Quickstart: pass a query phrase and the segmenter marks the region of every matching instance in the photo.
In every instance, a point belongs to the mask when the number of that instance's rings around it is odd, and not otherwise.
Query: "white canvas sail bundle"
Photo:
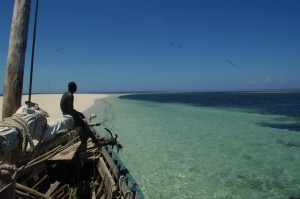
[[[73,129],[75,128],[73,119],[71,115],[62,115],[62,117],[48,123],[47,122],[47,113],[41,109],[36,107],[32,107],[24,106],[25,107],[20,107],[17,111],[12,117],[3,119],[0,123],[0,155],[17,147],[21,139],[24,143],[26,138],[29,143],[33,143],[32,140],[43,141],[48,141],[50,140],[63,130],[67,129]],[[25,150],[27,149],[28,143],[25,143]]]

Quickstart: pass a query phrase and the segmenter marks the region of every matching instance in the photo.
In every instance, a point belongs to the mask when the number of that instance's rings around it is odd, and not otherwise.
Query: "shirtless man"
[[[81,142],[85,149],[88,138],[88,134],[91,132],[83,133],[90,130],[87,125],[83,118],[85,118],[83,114],[74,109],[74,97],[73,92],[74,94],[77,90],[77,86],[75,82],[69,82],[68,87],[68,91],[64,93],[61,99],[60,103],[60,107],[63,114],[64,115],[70,115],[72,116],[74,121],[75,127],[79,127],[83,128],[79,130],[79,135]]]
[[[74,103],[74,98],[73,93],[75,93],[77,89],[77,86],[75,82],[69,82],[68,87],[68,91],[64,93],[62,97],[60,102],[60,106],[61,110],[64,115],[66,114],[71,115],[73,116],[74,122],[76,127],[82,127],[86,125],[85,121],[84,120],[85,117],[84,116],[82,113],[75,110],[73,105]]]
[[[81,140],[82,144],[86,146],[86,143],[89,137],[91,137],[92,141],[99,146],[101,145],[105,145],[109,144],[112,145],[116,143],[116,139],[108,140],[98,140],[84,119],[86,117],[81,113],[74,109],[74,98],[73,93],[75,93],[77,89],[77,86],[75,82],[69,82],[68,87],[68,91],[64,93],[61,99],[60,103],[60,107],[63,114],[67,114],[72,116],[74,120],[75,126],[76,127],[82,127],[83,132],[79,130],[79,136]]]

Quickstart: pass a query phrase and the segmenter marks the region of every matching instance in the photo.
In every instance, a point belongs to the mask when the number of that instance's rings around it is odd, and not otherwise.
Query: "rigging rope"
[[[37,19],[38,11],[38,0],[36,0],[35,16],[34,26],[33,37],[32,51],[31,62],[30,78],[29,93],[29,100],[27,101],[31,101],[31,97],[32,83],[33,70],[34,56],[35,48],[36,32]]]

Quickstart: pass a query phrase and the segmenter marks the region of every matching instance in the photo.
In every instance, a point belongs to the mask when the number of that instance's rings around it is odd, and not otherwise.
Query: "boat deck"
[[[75,143],[64,150],[58,153],[54,156],[49,159],[49,161],[53,160],[58,161],[70,161],[75,159],[81,159],[95,161],[98,157],[99,152],[97,152],[98,148],[94,148],[93,149],[94,145],[90,140],[87,142],[87,149],[92,148],[89,150],[84,150],[84,149],[81,145],[80,147],[81,142],[80,141]]]

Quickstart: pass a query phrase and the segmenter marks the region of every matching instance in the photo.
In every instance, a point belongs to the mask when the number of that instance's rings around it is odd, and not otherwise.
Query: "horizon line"
[[[158,91],[160,90],[146,91],[116,91],[112,92],[106,91],[85,91],[77,92],[74,94],[117,94],[136,93],[176,93],[174,92],[180,93],[199,92],[250,92],[265,91],[263,92],[270,91],[300,91],[300,88],[294,88],[290,89],[231,89],[233,90],[225,89],[218,89],[198,90],[164,90]],[[50,92],[52,93],[44,92],[34,92],[36,93],[32,93],[32,95],[45,94],[62,94],[65,92]],[[22,95],[29,95],[29,93],[22,93]],[[3,96],[3,93],[0,93],[0,96]]]

